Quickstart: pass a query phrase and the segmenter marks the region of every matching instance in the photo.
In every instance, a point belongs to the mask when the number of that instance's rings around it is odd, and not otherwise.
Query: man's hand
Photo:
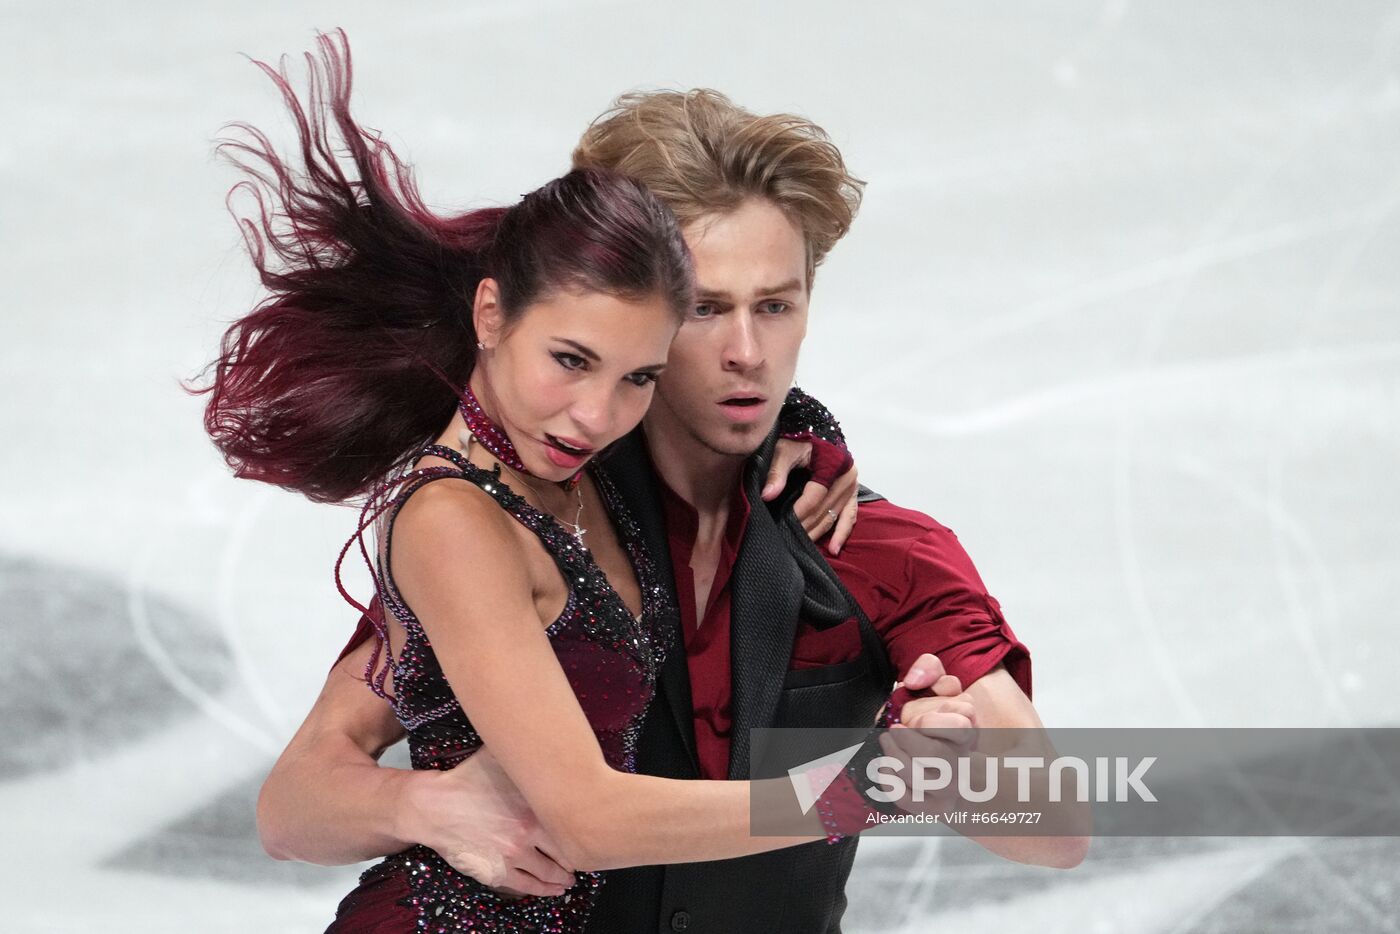
[[[947,674],[940,660],[932,653],[926,653],[915,660],[903,681],[896,686],[896,692],[902,687],[907,697],[899,713],[900,725],[919,729],[950,730],[963,730],[978,726],[975,706],[970,696],[964,693],[960,680],[955,676]]]
[[[858,489],[857,471],[853,461],[847,470],[835,477],[814,476],[805,486],[802,493],[793,505],[794,514],[812,539],[817,541],[829,532],[828,551],[834,555],[839,553],[856,522],[858,505],[857,499]],[[782,492],[792,470],[811,466],[814,447],[811,442],[779,438],[762,493],[763,500],[771,500]]]
[[[956,676],[947,674],[940,660],[933,654],[925,653],[912,664],[903,681],[896,686],[896,700],[904,699],[898,710],[899,721],[880,737],[880,746],[885,755],[896,758],[901,764],[901,774],[912,775],[915,758],[934,757],[951,763],[974,752],[977,720],[975,706]],[[895,804],[907,811],[934,813],[948,806],[956,807],[957,801],[952,784],[916,803],[908,793]]]
[[[453,868],[507,895],[558,896],[576,881],[572,869],[561,859],[559,848],[539,824],[529,806],[485,746],[455,768],[446,771],[420,773],[433,779],[417,783],[405,807],[410,810],[412,825],[423,829],[421,842],[438,852]]]

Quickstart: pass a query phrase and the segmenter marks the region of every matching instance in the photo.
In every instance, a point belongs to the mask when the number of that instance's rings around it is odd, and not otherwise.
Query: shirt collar
[[[692,505],[672,489],[658,473],[657,477],[669,540],[674,557],[688,564],[698,533],[698,512]],[[722,544],[722,554],[726,555],[731,563],[739,551],[751,511],[742,483],[736,482],[732,490],[729,513]]]

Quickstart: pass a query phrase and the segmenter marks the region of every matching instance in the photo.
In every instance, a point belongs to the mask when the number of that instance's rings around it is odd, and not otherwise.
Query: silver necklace
[[[570,527],[571,533],[581,547],[587,548],[584,538],[588,530],[581,527],[581,519],[584,506],[581,483],[575,486],[577,498],[577,508],[574,522],[569,522],[558,515],[544,505],[544,500],[535,486],[521,474],[510,466],[497,459],[497,463],[506,469],[534,494],[536,499],[540,504],[539,509],[553,518],[563,526]],[[471,442],[477,440],[469,431],[463,430],[459,437],[465,448],[464,454],[469,457]]]

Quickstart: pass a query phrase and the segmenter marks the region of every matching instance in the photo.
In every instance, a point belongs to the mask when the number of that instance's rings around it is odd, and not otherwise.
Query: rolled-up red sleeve
[[[988,591],[972,561],[953,532],[923,514],[883,501],[863,504],[851,540],[832,563],[885,642],[898,677],[902,676],[920,654],[935,653],[948,673],[957,676],[965,688],[1002,663],[1028,698],[1032,689],[1030,653],[1005,620],[998,602]]]
[[[368,615],[361,616],[356,627],[349,640],[338,656],[332,668],[358,647],[364,641],[375,638],[375,631],[373,618],[382,624],[384,620],[382,606],[377,595],[371,601],[368,607]]]

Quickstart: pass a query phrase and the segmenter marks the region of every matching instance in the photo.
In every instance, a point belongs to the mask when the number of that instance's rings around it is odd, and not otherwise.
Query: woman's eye
[[[654,373],[635,373],[626,375],[625,379],[629,382],[638,387],[644,387],[657,381],[658,374]]]
[[[571,370],[583,369],[587,362],[582,357],[575,354],[564,352],[554,352],[552,355],[557,362],[566,369]]]

